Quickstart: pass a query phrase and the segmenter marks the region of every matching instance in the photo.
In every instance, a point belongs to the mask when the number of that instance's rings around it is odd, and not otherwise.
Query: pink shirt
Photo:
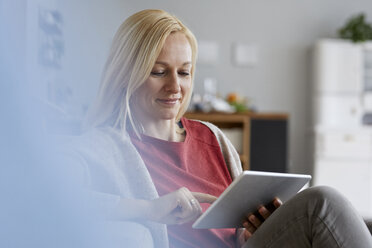
[[[170,142],[143,135],[140,141],[133,133],[131,136],[132,141],[138,150],[148,169],[160,196],[174,191],[182,187],[186,187],[193,192],[198,192],[207,193],[218,197],[232,181],[217,140],[212,131],[206,126],[199,122],[182,118],[181,122],[186,131],[186,137],[184,142]],[[181,225],[169,225],[168,228],[170,247],[235,247],[235,229],[193,229],[190,223]],[[210,204],[201,204],[204,212]]]

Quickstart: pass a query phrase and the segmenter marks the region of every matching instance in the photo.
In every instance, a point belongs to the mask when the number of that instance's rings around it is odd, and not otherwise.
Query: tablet
[[[310,175],[284,173],[263,172],[255,171],[244,171],[241,175],[236,178],[232,183],[208,209],[194,222],[193,227],[198,229],[215,228],[235,228],[242,227],[242,221],[246,214],[256,212],[259,205],[265,205],[271,202],[277,196],[283,203],[288,200],[301,190],[306,183],[311,179]]]

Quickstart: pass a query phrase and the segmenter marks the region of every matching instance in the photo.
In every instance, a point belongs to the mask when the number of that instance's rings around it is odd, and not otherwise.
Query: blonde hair
[[[113,39],[108,58],[105,65],[98,94],[92,106],[88,112],[85,120],[84,127],[88,127],[111,126],[125,132],[127,127],[128,119],[134,131],[138,134],[139,132],[133,116],[130,104],[130,99],[132,95],[145,81],[150,75],[152,69],[167,37],[172,33],[177,32],[184,33],[189,42],[192,50],[192,66],[191,71],[192,83],[191,90],[185,95],[179,111],[176,117],[177,122],[181,118],[186,111],[190,101],[192,91],[197,53],[197,42],[191,31],[176,17],[162,10],[149,9],[138,12],[134,14],[124,21],[119,28]]]

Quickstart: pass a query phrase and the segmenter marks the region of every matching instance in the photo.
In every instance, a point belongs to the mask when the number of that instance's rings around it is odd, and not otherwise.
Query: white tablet
[[[204,228],[233,228],[242,227],[242,221],[246,214],[256,212],[259,205],[265,205],[271,202],[277,196],[283,203],[288,200],[301,190],[306,183],[311,179],[311,175],[266,172],[250,171],[244,171],[240,176],[235,179],[232,183],[220,196],[193,224],[193,228],[203,229]]]

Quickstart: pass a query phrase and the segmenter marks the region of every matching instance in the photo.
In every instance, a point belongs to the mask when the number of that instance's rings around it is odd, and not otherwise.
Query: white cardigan
[[[78,138],[73,140],[68,153],[71,163],[80,173],[89,189],[94,191],[95,198],[99,199],[99,205],[103,210],[108,212],[115,207],[120,198],[154,199],[158,197],[157,191],[149,173],[140,155],[132,143],[128,135],[124,136],[119,132],[112,128],[103,128],[99,129],[93,129]],[[212,124],[205,122],[200,122],[210,128],[215,135],[220,145],[223,156],[233,179],[235,179],[242,171],[239,155],[231,143],[222,132],[222,131]],[[143,222],[142,224],[150,230],[154,243],[154,247],[168,247],[168,239],[166,225],[152,222]]]

